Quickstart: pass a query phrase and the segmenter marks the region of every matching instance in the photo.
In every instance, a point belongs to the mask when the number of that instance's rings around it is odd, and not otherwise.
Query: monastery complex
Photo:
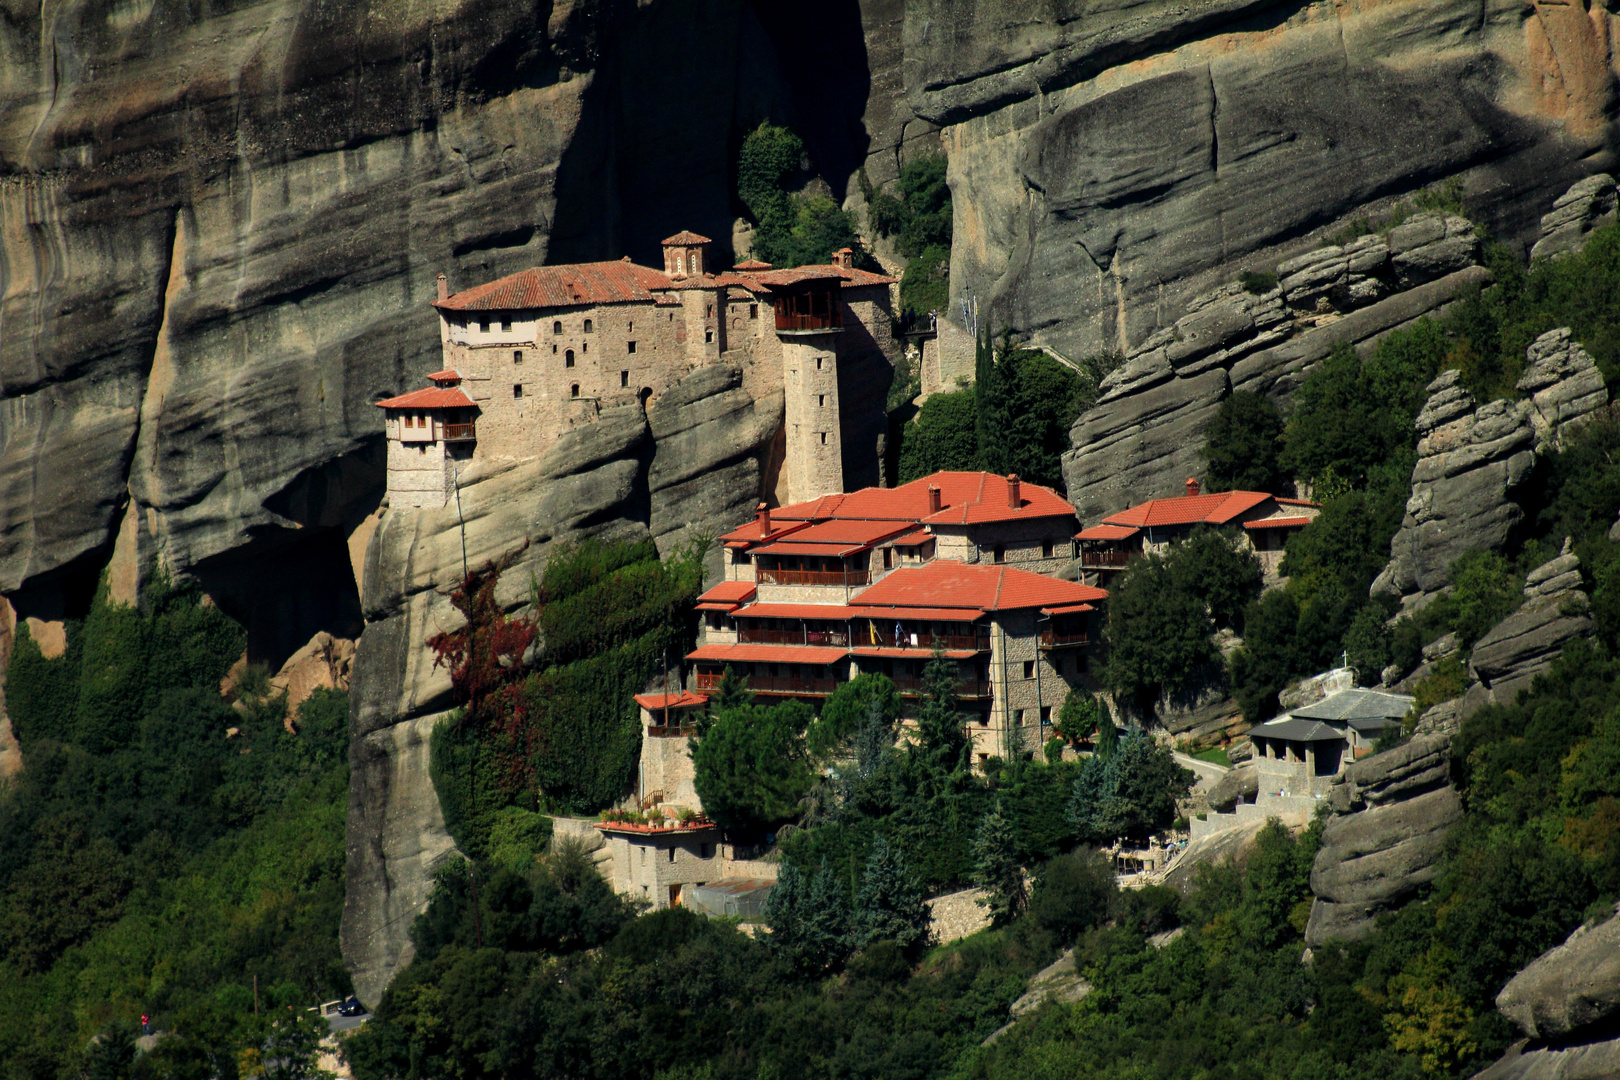
[[[442,274],[436,303],[443,354],[442,370],[426,376],[433,386],[378,402],[387,419],[389,505],[400,507],[441,506],[452,495],[456,472],[470,459],[540,457],[568,430],[595,421],[603,408],[639,402],[645,406],[686,374],[705,364],[734,363],[743,370],[743,388],[757,399],[782,392],[786,418],[766,492],[778,502],[795,502],[845,490],[846,477],[875,479],[879,448],[860,433],[884,430],[883,400],[840,392],[860,365],[891,364],[897,348],[892,332],[891,287],[896,279],[855,269],[849,250],[838,252],[831,264],[780,270],[753,261],[713,274],[706,267],[708,238],[684,231],[665,240],[662,270],[622,261],[535,267],[452,295]]]

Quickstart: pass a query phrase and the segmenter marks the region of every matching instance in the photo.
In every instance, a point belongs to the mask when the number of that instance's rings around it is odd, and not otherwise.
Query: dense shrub
[[[1254,490],[1285,494],[1292,492],[1292,478],[1279,461],[1284,421],[1281,411],[1269,398],[1250,391],[1238,391],[1221,403],[1205,432],[1205,442],[1202,452],[1206,465],[1205,480],[1208,491]]]

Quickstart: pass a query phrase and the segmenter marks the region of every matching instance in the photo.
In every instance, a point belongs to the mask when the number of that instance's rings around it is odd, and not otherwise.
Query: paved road
[[[351,1017],[333,1014],[326,1017],[331,1031],[335,1032],[351,1030],[365,1023],[369,1018],[369,1013]]]

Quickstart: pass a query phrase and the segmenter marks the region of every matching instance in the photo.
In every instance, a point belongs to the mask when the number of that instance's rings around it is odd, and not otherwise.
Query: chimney
[[[1010,474],[1008,478],[1008,508],[1017,509],[1021,506],[1021,482],[1017,474]]]
[[[1185,483],[1187,497],[1197,497],[1200,493],[1200,488],[1199,481],[1195,478],[1188,478]]]
[[[442,273],[437,276],[437,300],[442,302],[448,298],[449,293],[448,280],[446,275]]]
[[[930,485],[928,489],[928,498],[929,514],[938,513],[943,507],[941,495],[941,488],[937,485]]]
[[[756,519],[759,525],[761,538],[768,536],[771,530],[770,512],[766,503],[761,502],[757,505],[756,512]]]
[[[841,268],[849,269],[853,269],[853,248],[845,247],[834,253],[832,257],[832,264]]]

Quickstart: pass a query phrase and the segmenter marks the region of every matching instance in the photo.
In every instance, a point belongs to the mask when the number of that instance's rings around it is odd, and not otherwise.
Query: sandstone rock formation
[[[1400,905],[1435,876],[1448,828],[1461,818],[1461,801],[1449,782],[1449,737],[1418,737],[1401,746],[1351,764],[1333,787],[1329,802],[1336,814],[1325,826],[1310,878],[1314,899],[1306,934],[1306,944],[1313,949],[1332,940],[1355,940],[1371,932],[1377,914]]]
[[[1238,274],[1299,256],[1366,204],[1448,176],[1460,176],[1493,233],[1534,242],[1536,220],[1571,182],[1611,161],[1606,116],[1614,79],[1608,63],[1609,18],[1574,7],[1446,0],[1290,8],[1255,0],[1222,0],[1194,5],[1147,0],[1101,8],[1074,0],[1058,3],[920,0],[907,6],[905,59],[910,102],[917,115],[943,126],[957,211],[952,296],[974,296],[995,322],[1029,334],[1069,355],[1128,350],[1184,313],[1190,300]]]
[[[1561,327],[1539,336],[1527,351],[1527,368],[1516,387],[1530,397],[1516,402],[1497,400],[1478,406],[1455,370],[1444,372],[1427,387],[1430,397],[1415,422],[1419,440],[1410,496],[1401,528],[1392,540],[1392,559],[1374,583],[1373,590],[1406,597],[1408,604],[1420,602],[1447,585],[1450,562],[1468,551],[1500,549],[1523,517],[1518,488],[1530,477],[1536,454],[1557,448],[1566,432],[1605,405],[1608,392],[1592,358]]]
[[[1548,670],[1566,643],[1589,632],[1588,599],[1581,587],[1578,558],[1567,552],[1531,572],[1526,579],[1524,604],[1475,642],[1470,661],[1470,674],[1489,691],[1491,701],[1512,702],[1520,689],[1528,689],[1535,676]]]
[[[1615,178],[1607,173],[1597,173],[1578,182],[1556,200],[1551,211],[1541,217],[1540,236],[1530,252],[1532,259],[1555,258],[1579,248],[1593,229],[1614,218],[1617,202]]]
[[[1517,1044],[1499,1061],[1477,1076],[1475,1080],[1603,1080],[1620,1074],[1620,1038],[1616,1038],[1612,1025],[1620,1014],[1620,920],[1611,915],[1605,922],[1576,929],[1565,942],[1544,953],[1509,981],[1495,999],[1499,1011],[1529,1036],[1530,1042]]]
[[[1251,762],[1235,766],[1211,787],[1205,797],[1210,809],[1220,812],[1230,812],[1241,797],[1250,801],[1258,794],[1258,771]]]
[[[527,602],[531,573],[539,573],[552,544],[584,538],[655,538],[666,548],[718,523],[746,517],[761,489],[767,453],[783,416],[780,395],[758,402],[742,390],[740,369],[717,366],[697,370],[670,388],[647,412],[634,405],[604,411],[598,423],[571,430],[543,460],[475,463],[460,478],[460,501],[438,509],[385,511],[368,550],[363,601],[367,626],[359,644],[351,693],[351,783],[343,947],[360,999],[374,1003],[393,975],[412,955],[406,931],[427,898],[434,866],[453,851],[426,769],[428,735],[449,703],[450,681],[423,644],[428,637],[461,624],[447,597],[464,568],[519,553],[501,581],[498,598],[509,607]]]
[[[1496,998],[1497,1009],[1530,1037],[1544,1039],[1569,1033],[1620,1011],[1620,921],[1611,912],[1606,922],[1578,928],[1563,943],[1543,954],[1509,981]]]

